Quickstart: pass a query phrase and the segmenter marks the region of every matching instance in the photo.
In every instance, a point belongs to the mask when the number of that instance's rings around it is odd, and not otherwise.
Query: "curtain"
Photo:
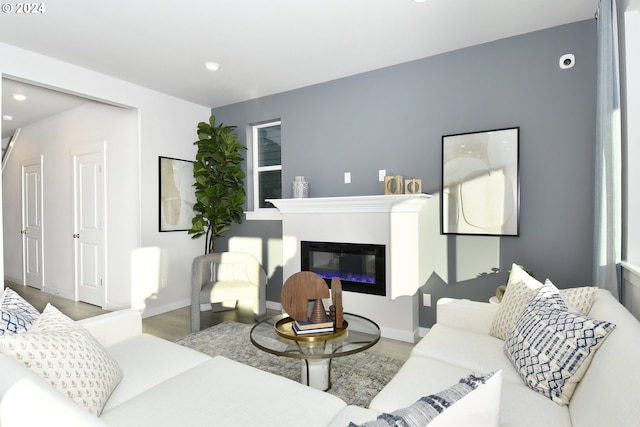
[[[594,259],[593,279],[596,286],[609,290],[620,300],[621,293],[620,266],[622,246],[622,235],[621,178],[622,174],[620,100],[618,48],[617,13],[615,0],[600,0],[597,21],[598,48],[596,140],[595,171]]]

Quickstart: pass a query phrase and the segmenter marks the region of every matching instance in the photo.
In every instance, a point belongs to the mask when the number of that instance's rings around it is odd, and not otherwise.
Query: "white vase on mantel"
[[[307,182],[304,176],[296,176],[292,184],[292,198],[308,198],[308,193],[309,187]]]

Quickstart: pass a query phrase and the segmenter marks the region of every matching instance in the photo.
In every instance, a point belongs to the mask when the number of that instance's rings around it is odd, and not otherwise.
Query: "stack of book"
[[[309,321],[300,321],[294,320],[292,323],[292,328],[294,332],[298,335],[314,334],[323,333],[327,333],[334,332],[334,325],[333,320],[329,319],[328,321],[319,323],[313,323]]]

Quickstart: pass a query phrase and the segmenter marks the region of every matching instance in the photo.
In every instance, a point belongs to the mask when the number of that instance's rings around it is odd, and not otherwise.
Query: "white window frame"
[[[245,212],[247,220],[277,220],[281,219],[281,213],[275,208],[260,208],[259,177],[259,173],[262,172],[282,170],[282,164],[270,166],[259,166],[258,133],[259,130],[266,127],[281,126],[281,120],[275,120],[249,126],[251,130],[252,152],[252,181],[251,190],[252,194],[253,210]]]

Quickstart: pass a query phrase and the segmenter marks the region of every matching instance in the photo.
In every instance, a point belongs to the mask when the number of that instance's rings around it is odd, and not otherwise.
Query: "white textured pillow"
[[[568,310],[568,306],[554,285],[549,280],[537,293],[523,311],[505,342],[505,353],[527,385],[560,405],[567,405],[578,383],[584,375],[596,351],[615,327],[612,323],[591,318]]]
[[[42,314],[28,331],[18,334],[7,334],[0,337],[0,352],[23,364],[47,381],[59,391],[97,416],[122,377],[122,371],[118,364],[87,330],[48,304]]]
[[[26,331],[37,319],[40,314],[33,306],[26,301],[18,294],[10,288],[6,288],[0,297],[0,335],[7,333],[18,333]]]
[[[360,425],[360,427],[390,427],[394,426],[421,427],[428,425],[436,427],[473,425],[475,427],[498,427],[499,421],[502,375],[501,370],[479,377],[472,375],[462,379],[458,383],[447,389],[435,394],[424,397],[406,408],[399,409],[391,413],[383,413],[375,420]],[[350,423],[349,427],[357,427],[355,423]]]
[[[504,341],[513,327],[523,309],[535,294],[537,290],[544,285],[531,276],[519,266],[515,262],[512,266],[506,289],[491,326],[489,334]]]

